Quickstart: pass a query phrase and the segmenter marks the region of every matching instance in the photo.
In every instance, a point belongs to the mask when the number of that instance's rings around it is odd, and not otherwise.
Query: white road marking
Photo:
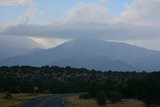
[[[54,98],[54,96],[49,98],[48,98],[39,104],[37,107],[40,107],[41,106],[49,100],[53,98]]]
[[[67,107],[65,103],[64,102],[64,96],[62,99],[62,103],[63,103],[65,107]]]

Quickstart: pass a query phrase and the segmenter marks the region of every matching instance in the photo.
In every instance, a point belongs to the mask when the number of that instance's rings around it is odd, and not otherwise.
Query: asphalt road
[[[76,94],[60,94],[58,95],[53,95],[45,96],[37,98],[34,99],[30,101],[18,106],[19,107],[65,107],[65,105],[63,101],[63,98],[74,95]]]

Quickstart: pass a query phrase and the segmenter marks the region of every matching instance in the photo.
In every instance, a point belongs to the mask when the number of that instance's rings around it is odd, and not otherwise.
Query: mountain
[[[24,65],[41,66],[46,65],[61,66],[82,67],[99,70],[110,70],[127,71],[131,71],[135,70],[136,71],[140,71],[144,70],[147,71],[160,70],[159,63],[160,65],[160,52],[158,51],[149,50],[144,48],[133,45],[125,44],[127,43],[112,42],[108,42],[97,40],[74,40],[62,44],[54,48],[41,50],[28,54],[5,59],[0,61],[0,65],[13,65]]]
[[[35,52],[39,50],[40,50],[40,48],[36,48],[32,49],[28,48],[17,48],[10,46],[0,46],[0,51],[1,49],[0,54],[0,60],[5,59],[9,57],[13,57],[26,54]]]
[[[105,56],[101,56],[89,57],[90,56],[86,57],[88,56],[78,55],[80,56],[76,56],[65,59],[60,60],[56,61],[49,65],[57,65],[63,67],[68,66],[77,67],[75,68],[80,68],[82,67],[90,69],[103,70],[103,71],[108,70],[118,70],[125,71],[130,70],[128,71],[132,70],[131,71],[135,70],[135,69],[122,61],[118,60],[120,61],[117,60],[117,61],[109,57]]]

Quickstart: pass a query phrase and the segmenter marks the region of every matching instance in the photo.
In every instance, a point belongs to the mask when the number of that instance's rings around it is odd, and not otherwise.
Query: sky
[[[33,48],[37,47],[44,48],[49,48],[54,47],[69,40],[78,39],[96,39],[108,41],[114,41],[123,42],[136,45],[150,49],[155,50],[160,50],[160,44],[159,46],[160,38],[160,0],[0,0],[0,47],[10,46],[17,47],[28,47]]]

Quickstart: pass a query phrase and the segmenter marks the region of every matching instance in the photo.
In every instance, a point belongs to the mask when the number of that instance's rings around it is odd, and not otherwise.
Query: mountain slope
[[[78,68],[83,68],[81,67],[91,69],[101,70],[105,71],[106,70],[112,70],[127,71],[127,70],[132,71],[136,69],[122,61],[118,60],[120,61],[117,60],[117,61],[109,57],[105,56],[99,56],[91,57],[87,57],[83,55],[78,55],[80,56],[69,57],[71,58],[59,60],[54,62],[51,64],[49,65],[53,65],[55,66],[57,65],[62,67],[69,66],[75,67]]]
[[[26,54],[35,52],[39,50],[40,50],[40,48],[36,48],[32,49],[28,48],[17,48],[10,46],[0,46],[0,60],[10,57],[13,57]]]
[[[70,41],[60,45],[54,48],[41,50],[33,53],[21,56],[14,57],[12,58],[8,58],[4,60],[0,61],[0,65],[29,65],[36,66],[51,65],[64,66],[81,67],[85,67],[90,69],[107,70],[125,70],[123,71],[144,70],[149,71],[156,70],[160,70],[159,63],[160,65],[160,52],[156,51],[154,51],[128,44],[115,42],[108,42],[97,40],[73,40],[75,41]]]

